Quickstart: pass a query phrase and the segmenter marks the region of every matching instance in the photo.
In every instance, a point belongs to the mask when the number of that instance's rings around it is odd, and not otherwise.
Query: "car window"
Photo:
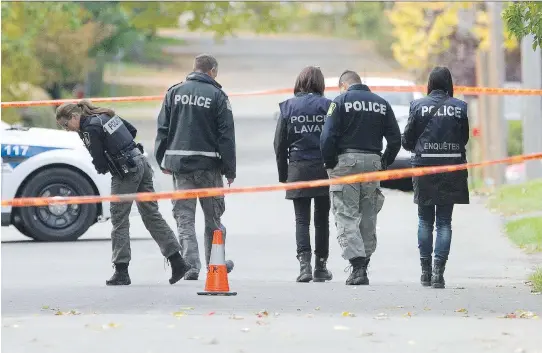
[[[389,102],[390,105],[406,105],[406,106],[410,105],[410,102],[414,100],[414,96],[412,92],[383,92],[373,91],[377,94]],[[339,95],[339,91],[333,91],[327,92],[324,95],[330,99],[334,99]]]

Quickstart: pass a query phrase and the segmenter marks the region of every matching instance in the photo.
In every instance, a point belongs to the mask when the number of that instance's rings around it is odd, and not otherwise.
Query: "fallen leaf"
[[[60,311],[56,311],[54,315],[59,316],[64,315],[64,313]]]
[[[335,327],[334,325],[334,330],[350,330],[350,328],[345,326],[337,325]]]
[[[528,311],[518,310],[519,316],[521,318],[536,319],[539,317],[536,314],[530,311]]]
[[[369,337],[374,335],[374,332],[362,332],[358,335],[361,337]]]
[[[318,311],[321,309],[320,307],[316,307],[315,310]]]
[[[388,318],[387,314],[383,313],[379,313],[376,317],[373,318],[379,320],[387,319],[388,319]]]
[[[463,313],[467,313],[468,311],[466,310],[468,309],[463,308],[455,310],[455,312]]]
[[[404,308],[404,306],[402,305],[398,305],[397,308]]]
[[[403,316],[406,317],[412,317],[412,313],[410,312],[405,313]]]
[[[44,310],[47,310],[51,308],[47,305],[46,305],[42,306],[43,311]]]
[[[186,310],[194,310],[194,307],[181,307],[180,309],[181,311]]]
[[[505,316],[501,316],[498,318],[503,318],[512,319],[517,317],[515,313],[509,313],[507,314],[503,315]]]
[[[422,310],[427,311],[431,311],[431,308],[427,307],[423,307],[425,308]]]
[[[352,313],[348,312],[344,311],[346,312],[342,312],[342,316],[345,317],[355,317],[356,315]]]
[[[173,312],[173,316],[178,317],[182,317],[186,315],[184,312],[179,311],[177,312]]]
[[[69,313],[71,315],[80,315],[81,313],[76,310],[70,310]]]
[[[206,315],[211,316],[215,314],[214,310],[213,312],[210,312]]]
[[[267,311],[266,310],[262,310],[256,314],[259,318],[266,317],[269,315]]]
[[[113,322],[110,322],[110,323],[102,325],[102,327],[103,329],[116,328],[120,326],[120,325]]]

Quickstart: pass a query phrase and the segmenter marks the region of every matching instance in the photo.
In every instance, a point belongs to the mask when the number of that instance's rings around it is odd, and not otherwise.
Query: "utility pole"
[[[479,144],[480,148],[479,155],[482,161],[490,160],[491,156],[489,152],[490,136],[491,138],[490,130],[490,126],[488,112],[489,109],[488,104],[490,96],[486,95],[478,95],[477,100],[477,120],[481,133],[479,139]],[[482,50],[478,50],[476,56],[476,81],[478,86],[487,87],[488,85],[488,54]],[[488,184],[488,180],[492,178],[492,170],[488,167],[483,167],[480,173],[485,184]]]
[[[542,152],[542,96],[523,96],[523,109],[522,113],[523,125],[523,146],[524,154],[528,154]],[[539,47],[533,52],[532,45],[534,39],[534,35],[528,35],[521,40],[521,60],[522,82],[523,88],[538,89],[542,89],[542,55]],[[537,178],[542,178],[542,163],[540,160],[526,161],[526,175],[528,181]]]
[[[505,77],[503,24],[501,15],[502,9],[502,3],[498,2],[487,3],[490,14],[490,48],[488,58],[488,82],[490,87],[503,87]],[[507,157],[507,142],[508,138],[507,129],[507,123],[505,119],[503,110],[502,97],[498,95],[493,95],[488,98],[489,104],[489,121],[490,136],[489,153],[492,159],[501,159]],[[500,164],[492,166],[492,182],[494,186],[499,186],[505,183],[505,165]]]

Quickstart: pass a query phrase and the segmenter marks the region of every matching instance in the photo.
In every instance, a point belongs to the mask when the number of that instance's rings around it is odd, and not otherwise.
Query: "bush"
[[[507,144],[508,156],[514,156],[523,154],[523,128],[521,120],[509,120],[508,123],[508,139]]]

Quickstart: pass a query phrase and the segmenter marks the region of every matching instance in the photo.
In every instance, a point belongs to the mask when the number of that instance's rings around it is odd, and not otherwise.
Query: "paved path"
[[[346,262],[340,256],[335,230],[332,225],[330,267],[335,277],[331,283],[295,284],[298,267],[295,256],[293,205],[279,192],[228,196],[224,221],[228,229],[227,257],[235,260],[236,266],[230,277],[230,287],[239,293],[236,297],[220,298],[195,295],[204,287],[204,278],[194,282],[182,281],[173,286],[167,284],[168,272],[157,249],[137,216],[131,219],[133,240],[132,286],[121,288],[106,287],[103,281],[111,275],[109,234],[110,223],[96,225],[76,243],[31,243],[12,229],[2,229],[2,348],[7,352],[128,352],[141,353],[181,350],[200,352],[327,352],[331,351],[410,352],[541,352],[542,319],[507,319],[499,317],[519,309],[542,315],[542,296],[533,295],[523,283],[531,267],[527,256],[512,246],[500,232],[500,220],[485,209],[479,198],[474,198],[472,204],[457,206],[453,221],[454,239],[446,275],[447,289],[441,290],[420,287],[416,240],[416,210],[410,194],[385,190],[386,202],[379,217],[378,246],[369,271],[371,285],[363,287],[344,286]],[[238,185],[257,185],[277,182],[272,148],[273,120],[241,119],[237,123],[239,156]],[[157,190],[171,189],[169,178],[156,173]],[[174,226],[170,202],[161,202],[161,209],[170,225]],[[198,208],[197,229],[203,231],[202,215]],[[138,125],[148,140],[153,132]],[[69,314],[57,316],[53,308]],[[257,314],[264,309],[269,315]]]

